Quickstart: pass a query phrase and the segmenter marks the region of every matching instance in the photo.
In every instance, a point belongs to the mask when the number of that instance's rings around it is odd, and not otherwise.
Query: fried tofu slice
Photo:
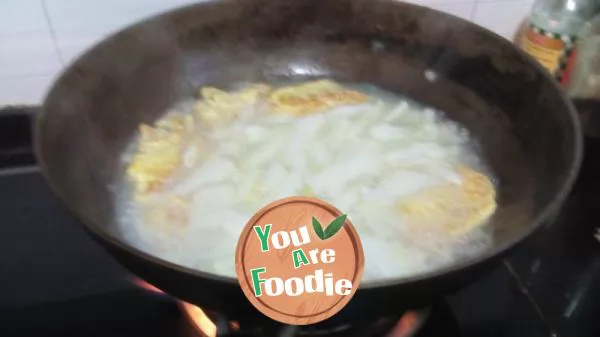
[[[347,89],[333,81],[329,80],[318,80],[298,85],[285,87],[273,91],[270,96],[269,100],[272,107],[276,112],[283,112],[301,116],[319,112],[323,110],[339,106],[357,104],[366,102],[370,97],[357,91]]]
[[[193,122],[191,116],[173,115],[158,122],[157,121],[155,128],[144,124],[139,127],[140,135],[137,150],[127,168],[127,175],[133,181],[136,197],[140,197],[150,192],[157,190],[165,181],[180,165],[182,158],[182,150],[184,146],[184,142]]]
[[[234,121],[242,113],[246,110],[252,108],[263,99],[266,98],[272,88],[265,84],[257,83],[246,87],[240,90],[230,93],[221,90],[213,87],[204,87],[200,89],[200,94],[203,100],[198,103],[194,108],[196,115],[203,124],[211,126],[220,125]]]
[[[460,167],[458,171],[462,178],[462,184],[451,183],[422,191],[414,197],[400,202],[398,206],[410,226],[418,229],[427,225],[451,235],[458,235],[466,233],[483,224],[494,212],[497,206],[495,199],[496,195],[494,186],[488,177],[467,167]]]

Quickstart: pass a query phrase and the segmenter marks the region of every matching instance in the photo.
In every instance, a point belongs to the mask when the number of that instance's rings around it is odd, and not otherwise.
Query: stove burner
[[[425,309],[409,311],[400,316],[390,317],[368,322],[360,322],[355,324],[339,326],[325,330],[317,326],[282,326],[278,331],[266,331],[261,329],[242,326],[239,322],[230,320],[220,314],[209,312],[191,304],[175,299],[188,324],[192,328],[194,336],[185,337],[258,337],[263,336],[286,337],[377,337],[460,337],[458,325],[449,307],[444,301]],[[149,291],[164,294],[162,291],[142,281],[136,280],[136,284]]]

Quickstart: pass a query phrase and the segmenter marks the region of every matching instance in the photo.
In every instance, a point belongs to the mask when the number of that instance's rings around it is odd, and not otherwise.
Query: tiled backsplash
[[[0,105],[11,104],[33,104],[41,102],[49,85],[65,65],[81,52],[108,34],[144,17],[187,4],[196,2],[199,0],[0,0],[0,80]],[[486,27],[507,38],[511,38],[520,23],[530,10],[533,0],[407,0],[410,2],[427,6],[467,19]]]

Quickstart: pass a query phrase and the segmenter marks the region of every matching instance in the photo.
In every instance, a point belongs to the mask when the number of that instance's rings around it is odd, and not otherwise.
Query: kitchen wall
[[[49,85],[65,65],[69,64],[78,54],[108,34],[144,17],[172,8],[199,1],[197,0],[0,0],[0,71],[0,106],[8,104],[36,104],[41,102]],[[472,21],[486,27],[507,38],[511,39],[517,27],[530,10],[533,0],[407,0],[410,2],[428,6]]]

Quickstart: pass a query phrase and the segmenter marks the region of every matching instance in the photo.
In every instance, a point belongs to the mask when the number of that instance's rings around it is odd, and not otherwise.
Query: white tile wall
[[[0,53],[0,78],[11,76],[16,76],[45,75],[52,74],[59,70],[62,66],[57,54],[49,31],[29,31],[31,32],[9,33],[4,33],[0,32],[0,46],[2,46]]]
[[[433,9],[441,11],[465,19],[470,20],[472,16],[475,7],[475,3],[471,2],[459,2],[455,3],[436,3],[427,6]],[[433,1],[442,1],[440,0],[430,0]]]
[[[48,87],[64,67],[83,51],[110,33],[145,17],[153,15],[169,9],[202,0],[0,0],[0,70],[0,106],[7,104],[35,104],[40,103]],[[426,6],[473,21],[492,30],[501,35],[510,39],[530,9],[533,0],[406,0],[406,1]]]
[[[49,75],[10,76],[0,77],[0,106],[7,104],[36,104],[41,102],[46,91],[52,83],[55,78],[54,74]]]
[[[0,3],[0,32],[5,33],[16,33],[36,31],[48,31],[48,25],[46,21],[42,4],[42,0],[2,0]]]
[[[509,39],[513,39],[516,32],[516,28],[522,24],[524,19],[530,11],[533,5],[534,0],[509,0],[493,2],[490,0],[483,0],[475,5],[475,9],[472,17],[472,21],[491,30],[504,37]]]

